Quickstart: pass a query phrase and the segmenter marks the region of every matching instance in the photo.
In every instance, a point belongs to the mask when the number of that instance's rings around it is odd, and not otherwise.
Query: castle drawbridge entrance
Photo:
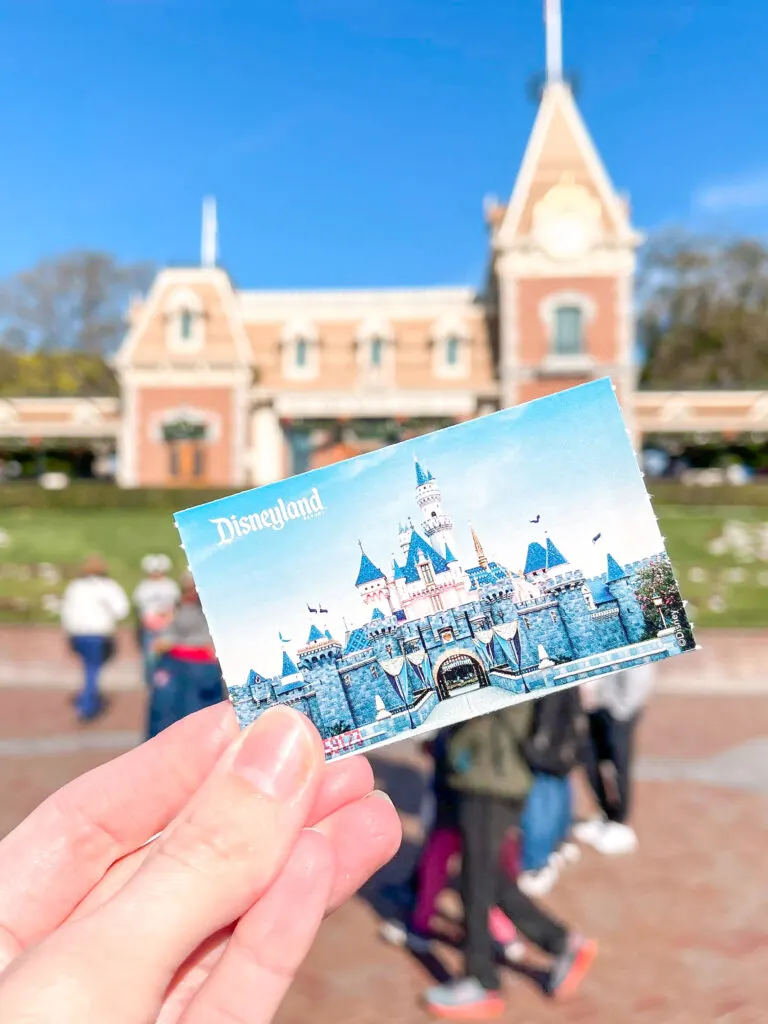
[[[481,662],[476,656],[465,651],[457,651],[446,656],[439,664],[436,675],[438,696],[442,700],[476,689],[490,685],[490,680]]]

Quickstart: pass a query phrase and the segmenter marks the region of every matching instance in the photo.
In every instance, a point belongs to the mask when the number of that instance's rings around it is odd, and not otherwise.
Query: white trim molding
[[[432,320],[446,312],[470,313],[476,306],[478,294],[476,289],[467,286],[406,289],[388,288],[362,290],[240,291],[237,296],[243,319],[249,323],[271,323],[288,321],[295,317],[304,317],[316,322],[357,322],[373,317],[391,321]]]

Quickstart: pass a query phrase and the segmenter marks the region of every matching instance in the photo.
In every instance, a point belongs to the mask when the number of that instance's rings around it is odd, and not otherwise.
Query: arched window
[[[553,352],[558,355],[574,355],[581,354],[584,348],[583,341],[583,311],[579,306],[571,305],[564,305],[556,308],[554,312],[554,329],[552,341]]]

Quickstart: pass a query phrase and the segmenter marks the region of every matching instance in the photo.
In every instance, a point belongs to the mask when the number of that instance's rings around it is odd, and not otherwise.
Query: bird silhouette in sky
[[[314,608],[310,607],[307,603],[307,607],[310,614],[317,614],[318,612],[317,608]]]
[[[279,638],[282,643],[289,643],[292,641],[288,638],[286,638],[281,634],[283,633],[279,632]]]
[[[319,608],[319,613],[324,615],[328,613],[328,609],[320,605]]]
[[[538,514],[535,519],[530,520],[529,522],[534,525],[539,523],[541,518],[541,514]]]
[[[598,540],[602,537],[602,533],[600,531],[596,536],[592,538],[592,544],[596,544]]]

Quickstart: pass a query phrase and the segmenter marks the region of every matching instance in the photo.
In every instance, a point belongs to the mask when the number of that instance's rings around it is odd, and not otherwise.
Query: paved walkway
[[[768,1002],[768,876],[765,869],[765,838],[768,827],[768,696],[656,696],[641,728],[636,815],[641,851],[628,859],[605,860],[590,852],[564,876],[549,903],[566,920],[598,938],[602,952],[580,996],[570,1004],[554,1006],[544,998],[530,974],[504,972],[510,1008],[504,1020],[518,1024],[709,1024],[757,1024],[765,1021]],[[419,835],[417,815],[424,768],[413,744],[405,740],[372,757],[377,775],[400,807],[407,837],[397,858],[364,893],[330,917],[279,1015],[278,1024],[410,1024],[425,1020],[416,1000],[435,972],[456,969],[457,955],[448,945],[438,946],[436,960],[425,963],[381,944],[376,936],[381,881],[404,878],[415,857]],[[108,714],[96,727],[76,727],[66,696],[60,689],[31,689],[27,686],[0,688],[0,836],[54,788],[129,746],[142,731],[142,691],[118,691]]]
[[[768,693],[768,630],[698,630],[697,635],[700,651],[669,659],[660,665],[658,675],[658,690],[667,693]],[[25,687],[75,689],[80,679],[79,663],[69,651],[60,630],[53,626],[20,626],[0,625],[0,687]],[[104,669],[104,685],[111,692],[141,687],[141,666],[132,632],[124,629],[119,633],[116,658]]]

